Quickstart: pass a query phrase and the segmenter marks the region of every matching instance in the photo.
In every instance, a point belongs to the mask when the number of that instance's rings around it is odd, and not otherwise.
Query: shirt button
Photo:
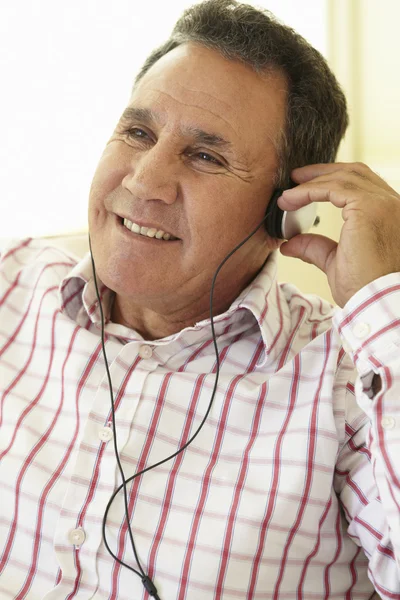
[[[85,540],[85,533],[83,529],[82,528],[78,528],[70,531],[68,535],[68,539],[71,544],[76,546],[80,546]]]
[[[355,325],[352,330],[354,335],[358,338],[361,339],[366,337],[370,331],[370,326],[366,323],[364,323],[360,322]]]
[[[384,429],[392,429],[395,425],[396,422],[394,418],[389,416],[385,416],[387,417],[383,417],[381,421],[381,424]]]
[[[139,356],[144,359],[148,359],[152,357],[153,352],[151,347],[146,345],[142,345],[139,349]]]
[[[105,427],[101,429],[100,429],[98,433],[98,435],[101,441],[106,442],[110,441],[113,437],[113,431],[111,427]]]

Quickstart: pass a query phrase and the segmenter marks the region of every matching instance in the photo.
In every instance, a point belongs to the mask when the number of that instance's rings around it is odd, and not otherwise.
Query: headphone
[[[266,216],[265,227],[268,234],[273,238],[283,239],[288,240],[301,233],[306,233],[312,226],[316,226],[321,221],[316,215],[316,203],[311,203],[295,211],[285,211],[279,208],[277,201],[285,189],[276,189],[273,194],[268,205]],[[297,186],[291,179],[290,184],[286,189],[290,189]]]
[[[155,464],[145,468],[127,479],[126,480],[119,457],[117,443],[117,435],[115,421],[115,413],[111,379],[109,371],[104,342],[104,316],[96,279],[95,268],[89,233],[89,244],[92,263],[93,276],[101,315],[102,327],[101,337],[103,353],[108,377],[111,402],[112,419],[114,450],[122,481],[121,485],[115,490],[108,503],[103,517],[102,528],[102,537],[109,554],[119,563],[133,572],[140,577],[143,585],[151,597],[160,600],[156,587],[151,579],[146,574],[140,562],[135,545],[130,524],[127,491],[126,487],[129,482],[150,470],[172,459],[184,450],[196,437],[205,423],[211,408],[218,382],[220,365],[219,356],[216,341],[212,311],[215,280],[220,270],[227,260],[247,241],[256,233],[263,223],[268,234],[274,238],[289,240],[296,235],[307,232],[313,226],[317,226],[320,220],[316,215],[316,204],[312,203],[295,211],[285,211],[279,208],[277,202],[284,190],[276,189],[271,198],[265,215],[255,230],[251,233],[226,256],[216,271],[213,278],[210,295],[210,316],[212,333],[217,365],[217,369],[214,387],[206,413],[200,425],[191,438],[173,454]],[[132,548],[139,571],[120,560],[109,547],[106,536],[106,523],[109,510],[114,499],[123,488],[125,511],[125,517]],[[292,181],[290,187],[296,187]]]

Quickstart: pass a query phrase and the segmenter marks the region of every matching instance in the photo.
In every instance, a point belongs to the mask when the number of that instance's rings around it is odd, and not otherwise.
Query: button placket
[[[114,434],[113,433],[110,394],[107,374],[105,373],[100,383],[92,411],[95,415],[102,415],[108,424],[102,427],[100,423],[93,419],[85,430],[85,441],[93,445],[94,440],[100,449],[104,446],[101,459],[101,485],[97,486],[96,491],[89,505],[86,515],[87,522],[91,523],[103,518],[104,512],[115,485],[118,471],[118,467],[112,442]],[[127,373],[137,358],[140,347],[136,342],[124,345],[118,354],[118,360],[114,360],[109,368],[113,389],[113,394],[115,409],[116,428],[119,456],[123,452],[129,438],[130,426],[134,419],[141,392],[148,376],[152,369],[146,369],[146,363],[140,361],[134,373],[131,377],[128,390],[130,398],[122,398],[117,405],[118,392],[126,379]],[[102,535],[101,528],[91,528],[89,537],[86,542],[88,552],[80,559],[87,572],[96,571],[95,563],[98,549],[102,541]],[[147,349],[146,354],[150,354]]]
[[[118,469],[113,446],[113,429],[109,427],[111,419],[111,407],[108,377],[104,364],[99,362],[93,372],[92,383],[96,386],[82,423],[82,434],[79,445],[76,449],[75,463],[71,465],[69,482],[62,504],[54,538],[55,552],[63,574],[62,581],[73,576],[75,548],[83,547],[80,557],[82,572],[82,581],[89,586],[98,585],[98,574],[96,566],[98,548],[102,542],[102,530],[93,524],[102,519],[107,504],[117,481]],[[118,440],[118,447],[120,455],[129,438],[129,424],[133,421],[139,401],[141,391],[149,374],[157,366],[151,361],[137,361],[140,343],[129,343],[123,346],[110,342],[107,347],[107,355],[113,390],[114,402],[132,366],[136,361],[138,365],[130,381],[128,389],[129,398],[122,398],[116,411],[116,421]],[[79,513],[85,505],[87,488],[81,484],[83,479],[90,481],[97,461],[100,468],[101,477],[88,506],[84,523],[79,523]],[[88,448],[98,447],[99,452],[88,452]],[[70,548],[70,552],[64,551],[67,544]],[[118,427],[118,423],[123,423],[123,427]]]
[[[108,442],[113,436],[112,428],[102,426],[98,419],[101,414],[105,423],[110,420],[111,408],[107,371],[103,366],[96,381],[97,387],[87,416],[83,424],[82,436],[77,450],[75,463],[71,468],[70,479],[62,507],[55,535],[55,543],[57,558],[66,577],[72,576],[74,547],[78,548],[84,543],[85,549],[80,558],[84,582],[97,585],[96,556],[102,539],[101,530],[91,524],[97,519],[101,519],[115,483],[117,465],[112,444],[107,446],[104,441]],[[118,352],[108,350],[110,375],[113,386],[113,395],[115,401],[117,392],[126,376],[126,364],[132,363],[137,353],[137,346],[128,353],[126,346],[122,347],[118,345]],[[88,506],[84,525],[86,530],[77,526],[79,514],[86,502],[86,488],[80,483],[83,479],[91,482],[97,459],[103,485],[97,486]],[[123,421],[131,419],[137,404],[136,400],[130,403],[122,401],[115,415]],[[71,554],[61,550],[67,541],[71,546]],[[126,430],[122,429],[119,433],[118,442],[123,441]],[[87,447],[99,447],[100,455],[96,452],[88,452]],[[125,356],[120,366],[115,359],[125,352]]]

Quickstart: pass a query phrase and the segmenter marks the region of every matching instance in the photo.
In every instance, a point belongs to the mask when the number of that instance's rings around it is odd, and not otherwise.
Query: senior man
[[[365,165],[333,163],[347,124],[346,101],[324,58],[302,38],[267,14],[232,0],[212,0],[193,7],[180,18],[169,40],[152,54],[137,77],[129,103],[102,155],[89,193],[90,252],[81,261],[37,239],[18,240],[4,250],[1,263],[1,515],[0,594],[2,599],[163,599],[366,599],[378,592],[383,599],[400,598],[400,491],[399,487],[400,349],[399,195]],[[261,224],[275,188],[290,188],[277,203],[287,213],[326,200],[341,209],[344,222],[339,243],[314,233],[300,233],[283,245]],[[326,273],[337,306],[277,281],[277,249],[285,254],[310,262]],[[214,282],[211,320],[210,295],[214,275],[225,257],[256,229],[255,233],[227,259]],[[121,471],[129,482],[121,490]]]

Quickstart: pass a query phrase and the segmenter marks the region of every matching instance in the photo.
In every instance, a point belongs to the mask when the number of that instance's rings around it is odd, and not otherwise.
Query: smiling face
[[[277,169],[276,138],[284,126],[287,90],[284,77],[279,74],[260,76],[241,63],[226,60],[217,52],[189,42],[173,50],[152,66],[134,89],[130,101],[101,157],[91,185],[89,204],[89,228],[96,269],[101,280],[116,293],[116,302],[125,307],[125,324],[130,323],[128,305],[132,311],[148,308],[160,315],[176,315],[176,322],[195,321],[207,314],[211,282],[215,271],[226,255],[261,222],[273,190],[272,178]],[[269,238],[263,227],[231,257],[219,274],[215,290],[215,314],[226,308],[257,273],[271,250],[278,248],[282,241]],[[180,239],[170,241],[146,238],[125,229],[119,217],[125,217],[139,225],[167,232]]]

